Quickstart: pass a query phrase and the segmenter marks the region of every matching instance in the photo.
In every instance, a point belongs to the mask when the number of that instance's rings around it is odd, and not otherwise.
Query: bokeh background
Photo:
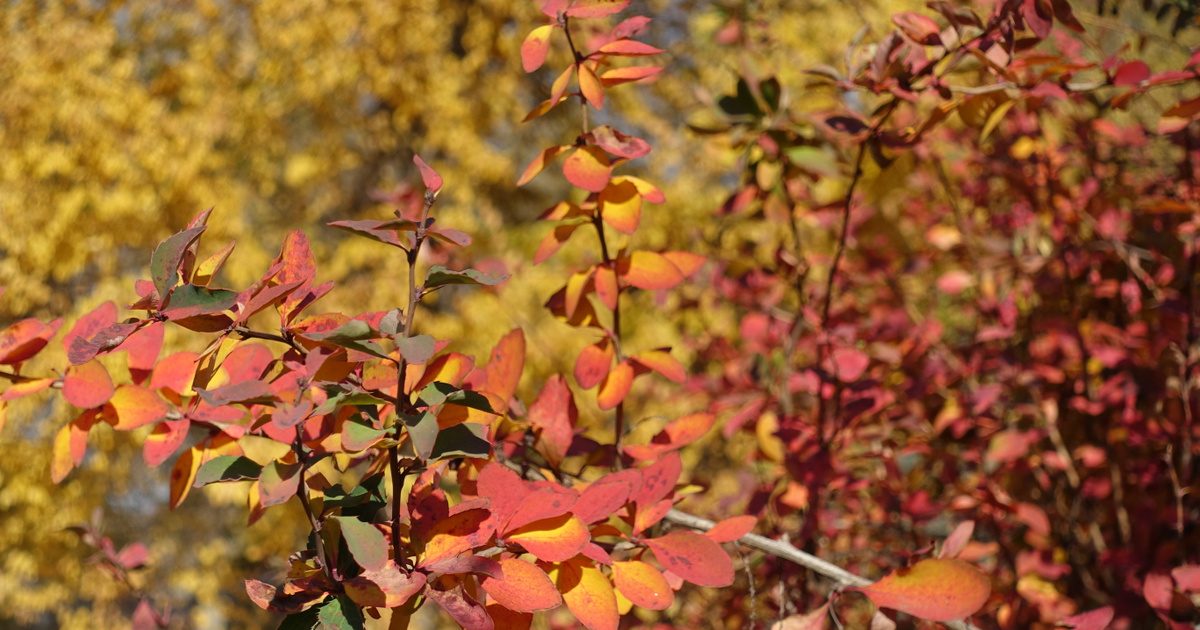
[[[421,322],[425,331],[454,341],[454,349],[479,356],[512,326],[525,328],[531,346],[521,396],[529,401],[551,371],[569,371],[571,358],[586,341],[541,308],[583,250],[534,267],[529,260],[546,228],[535,219],[566,184],[551,176],[516,189],[516,173],[541,147],[573,136],[575,110],[563,107],[538,126],[519,124],[525,113],[549,92],[550,69],[526,76],[517,54],[523,35],[543,18],[530,0],[236,0],[16,1],[0,6],[0,288],[0,323],[28,316],[73,318],[110,299],[126,305],[157,241],[180,229],[198,210],[215,207],[205,243],[237,242],[219,284],[242,288],[263,273],[289,229],[303,228],[313,241],[322,279],[339,283],[322,307],[351,313],[389,308],[400,302],[399,261],[385,249],[323,226],[335,219],[386,217],[391,208],[379,198],[417,181],[410,160],[415,150],[444,174],[447,185],[439,205],[439,220],[475,235],[470,257],[507,268],[513,278],[497,292],[462,293],[438,303]],[[248,528],[242,489],[216,486],[196,493],[177,511],[167,510],[166,467],[150,470],[140,460],[139,435],[94,432],[87,462],[58,487],[48,475],[51,437],[68,413],[40,397],[12,405],[0,436],[0,627],[105,628],[126,624],[135,601],[88,562],[89,550],[63,528],[97,519],[118,545],[137,540],[150,546],[150,565],[137,578],[171,604],[176,627],[211,629],[262,626],[267,618],[243,595],[242,578],[277,575],[306,532],[298,507],[289,503]],[[611,110],[656,148],[637,168],[664,188],[669,202],[646,213],[638,246],[703,250],[720,242],[705,222],[736,183],[738,155],[725,142],[694,132],[743,71],[770,67],[790,95],[814,109],[828,106],[828,92],[808,95],[802,69],[836,60],[859,31],[886,32],[890,12],[917,7],[919,2],[876,0],[635,1],[633,11],[657,16],[646,40],[667,50],[666,71],[654,85],[611,91]],[[737,327],[715,303],[701,322],[656,316],[662,306],[641,295],[630,312],[633,344],[671,344],[706,327]],[[652,383],[634,391],[634,415],[651,418],[689,409],[689,401],[653,396]],[[1121,41],[1133,29],[1168,29],[1148,19],[1131,27],[1129,14],[1103,18],[1079,6],[1082,20]],[[740,17],[745,45],[732,47],[713,43],[732,15]],[[63,364],[57,343],[29,371]],[[737,440],[708,447],[738,453]]]

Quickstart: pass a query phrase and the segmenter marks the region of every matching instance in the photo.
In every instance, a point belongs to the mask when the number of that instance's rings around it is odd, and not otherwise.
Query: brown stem
[[[414,244],[406,254],[408,282],[407,306],[404,315],[403,339],[411,337],[414,325],[416,307],[420,294],[417,284],[416,275],[417,260],[426,237],[426,226],[431,208],[437,195],[427,190],[424,200],[421,218],[414,237]],[[391,541],[393,549],[393,558],[397,565],[407,568],[407,555],[403,552],[400,535],[401,511],[401,496],[407,471],[400,465],[399,446],[391,446],[388,453],[391,482]],[[403,423],[401,415],[415,411],[412,400],[404,391],[407,378],[408,360],[401,354],[399,361],[397,380],[396,407],[397,421],[396,431],[399,438],[399,426]]]
[[[238,325],[229,330],[234,333],[238,334],[243,340],[248,339],[257,339],[273,341],[287,345],[291,348],[299,352],[303,352],[290,334],[279,334],[263,332],[254,330],[242,325]]]
[[[308,496],[305,475],[310,463],[304,451],[301,428],[298,424],[296,428],[296,435],[293,445],[293,450],[301,464],[300,479],[296,492],[310,525],[318,558],[326,577],[333,584],[337,583],[334,570],[329,564],[323,539],[321,535],[321,522],[315,514],[313,510]]]
[[[624,400],[617,405],[615,410],[614,433],[614,466],[620,467],[620,445],[624,431]],[[613,328],[612,332],[613,340],[616,350],[616,360],[620,362],[623,358],[621,339],[621,329],[620,306],[621,287],[618,279],[618,287],[616,301],[613,311]],[[610,254],[602,221],[598,214],[593,217],[592,222],[598,236],[603,261],[606,266],[613,266],[613,260]]]

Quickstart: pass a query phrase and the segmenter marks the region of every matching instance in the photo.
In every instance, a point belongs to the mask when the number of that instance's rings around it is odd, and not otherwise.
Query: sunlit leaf
[[[660,571],[648,563],[634,560],[614,562],[612,566],[613,582],[619,592],[637,606],[651,610],[665,610],[670,607],[674,600],[674,593]]]
[[[658,538],[649,539],[644,542],[651,550],[658,561],[665,567],[683,579],[701,586],[718,587],[729,586],[733,581],[733,564],[727,553],[713,540],[703,535],[688,531],[676,530]]]
[[[533,564],[517,558],[500,558],[503,578],[488,577],[482,580],[480,585],[487,594],[498,603],[508,609],[519,612],[531,612],[553,609],[561,604],[561,597],[554,584],[543,570]]]
[[[865,594],[879,607],[893,609],[932,621],[949,621],[962,619],[977,613],[986,602],[991,592],[990,580],[987,575],[973,565],[961,560],[944,558],[940,559],[925,559],[908,568],[897,570],[871,585],[851,588]]]

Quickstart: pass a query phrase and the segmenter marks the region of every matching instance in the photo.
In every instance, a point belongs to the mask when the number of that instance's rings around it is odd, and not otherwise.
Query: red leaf
[[[864,593],[879,607],[897,610],[924,619],[934,621],[949,621],[963,619],[977,613],[986,602],[990,594],[991,588],[989,577],[973,565],[958,559],[923,559],[911,567],[895,571],[877,582],[868,586],[850,588]]]
[[[944,541],[938,556],[942,558],[953,558],[958,556],[970,541],[975,527],[974,521],[967,520],[959,524]]]
[[[594,144],[613,156],[628,159],[635,159],[650,153],[651,149],[650,145],[643,139],[625,134],[607,125],[602,125],[592,130],[591,139]],[[633,183],[631,178],[619,178],[620,183]]]
[[[685,580],[701,586],[720,587],[729,586],[733,581],[733,562],[722,548],[711,539],[695,532],[677,530],[660,537],[644,541],[662,565]]]
[[[116,304],[110,300],[101,304],[78,320],[64,336],[62,340],[63,348],[69,352],[76,339],[89,339],[100,331],[116,322],[118,311]]]
[[[572,510],[583,523],[589,524],[606,519],[623,507],[640,486],[641,476],[639,472],[631,469],[608,474],[589,485],[582,493]]]
[[[482,580],[480,585],[487,594],[498,603],[508,609],[520,612],[531,612],[554,609],[562,602],[559,592],[544,571],[529,562],[515,558],[500,558],[500,562],[503,572],[503,578],[488,577]]]
[[[632,498],[640,509],[645,506],[649,506],[659,502],[669,495],[677,483],[682,470],[682,463],[678,453],[673,452],[664,456],[658,461],[645,468],[640,469],[642,482],[641,486]]]
[[[743,515],[728,518],[719,522],[704,534],[705,535],[716,542],[721,543],[734,541],[751,532],[757,522],[757,518],[750,515]]]
[[[1106,606],[1101,608],[1095,609],[1068,617],[1059,621],[1059,625],[1073,628],[1076,630],[1104,630],[1108,628],[1114,616],[1114,609],[1110,606]]]
[[[439,173],[425,162],[418,154],[414,154],[413,161],[420,172],[423,183],[426,189],[436,194],[439,192],[443,185],[443,180]]]
[[[1128,87],[1135,86],[1150,78],[1151,71],[1148,65],[1144,61],[1138,60],[1122,63],[1116,70],[1113,75],[1112,82],[1114,86],[1123,87]]]
[[[172,456],[184,443],[190,426],[190,422],[187,418],[174,421],[168,420],[158,424],[147,437],[143,445],[143,459],[147,466],[156,467]]]
[[[461,586],[456,586],[452,590],[444,591],[428,587],[425,591],[425,596],[437,603],[447,614],[465,630],[494,630],[494,625],[485,608],[478,602],[465,593]]]
[[[552,465],[557,466],[565,456],[574,436],[577,411],[571,391],[564,378],[559,375],[553,375],[546,383],[538,397],[528,410],[527,417],[531,425],[539,431],[540,440],[548,460]]]
[[[127,352],[128,362],[128,367],[136,382],[141,383],[154,367],[162,347],[164,338],[165,326],[164,322],[154,322],[144,327],[129,337],[121,347]]]
[[[940,28],[936,22],[927,16],[912,12],[902,12],[892,16],[893,23],[910,39],[924,45],[941,45]]]
[[[576,360],[574,368],[574,375],[579,386],[585,389],[589,389],[599,384],[608,374],[612,366],[612,361],[615,355],[614,347],[608,338],[605,338],[595,344],[587,346],[582,350]]]
[[[114,393],[114,385],[105,367],[94,359],[81,365],[68,368],[63,383],[63,395],[70,404],[83,409],[98,407],[107,403]]]
[[[1159,573],[1153,573],[1146,576],[1143,585],[1143,597],[1151,607],[1159,611],[1170,611],[1174,594],[1173,582],[1169,576]]]
[[[192,352],[177,352],[161,360],[154,368],[150,381],[150,388],[155,391],[166,390],[182,395],[192,395],[191,384],[195,373],[199,355]]]
[[[521,46],[522,68],[528,73],[535,71],[543,65],[549,50],[549,39],[555,25],[545,25],[536,28],[529,32]]]

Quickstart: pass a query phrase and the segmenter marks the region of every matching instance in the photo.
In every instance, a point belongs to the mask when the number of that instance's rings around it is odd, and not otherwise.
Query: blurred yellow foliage
[[[416,178],[408,160],[415,149],[440,170],[448,183],[437,210],[440,221],[476,235],[471,257],[499,259],[515,275],[504,289],[437,301],[419,321],[426,332],[455,341],[456,349],[480,356],[510,327],[525,327],[531,345],[521,395],[530,401],[550,371],[569,372],[574,354],[589,340],[551,318],[541,304],[561,283],[569,266],[594,257],[594,247],[574,243],[556,260],[536,268],[528,262],[545,228],[532,222],[562,182],[551,172],[523,191],[513,186],[519,168],[543,146],[569,141],[578,128],[575,111],[556,113],[532,128],[517,123],[550,90],[547,70],[526,78],[516,53],[525,32],[540,19],[535,2],[503,0],[442,1],[235,0],[7,3],[0,11],[0,282],[0,323],[29,315],[77,317],[107,298],[126,305],[155,245],[204,207],[216,206],[202,254],[235,240],[237,247],[216,285],[244,288],[264,271],[288,229],[306,229],[321,265],[319,277],[339,284],[320,307],[352,313],[388,308],[400,302],[399,262],[390,251],[322,227],[329,219],[385,217],[389,209],[370,194]],[[118,546],[138,539],[150,546],[150,566],[135,584],[155,600],[176,607],[174,625],[199,628],[258,627],[264,619],[242,593],[241,578],[279,574],[285,554],[302,544],[303,523],[294,504],[275,510],[247,530],[241,493],[198,492],[176,512],[167,511],[166,467],[148,470],[139,458],[141,436],[94,432],[86,464],[58,487],[48,476],[50,437],[71,413],[42,399],[15,404],[0,437],[0,625],[77,628],[118,627],[133,609],[123,589],[86,562],[88,551],[65,527],[89,521],[97,510]],[[804,95],[803,67],[833,62],[863,24],[885,29],[887,12],[868,1],[669,2],[647,2],[657,20],[650,36],[671,53],[667,71],[655,86],[614,90],[610,110],[635,123],[656,149],[636,167],[663,186],[669,202],[646,213],[639,247],[720,247],[720,226],[711,224],[711,211],[726,195],[737,156],[685,130],[684,120],[733,88],[737,73],[751,60],[776,70],[792,98]],[[656,315],[664,306],[641,294],[631,301],[626,344],[638,351],[737,325],[714,303],[678,322]],[[649,382],[635,390],[634,418],[691,411],[685,403],[648,395]],[[712,41],[738,15],[746,48],[714,46]],[[29,371],[64,365],[58,342]],[[167,346],[195,348],[197,340],[171,335]]]

